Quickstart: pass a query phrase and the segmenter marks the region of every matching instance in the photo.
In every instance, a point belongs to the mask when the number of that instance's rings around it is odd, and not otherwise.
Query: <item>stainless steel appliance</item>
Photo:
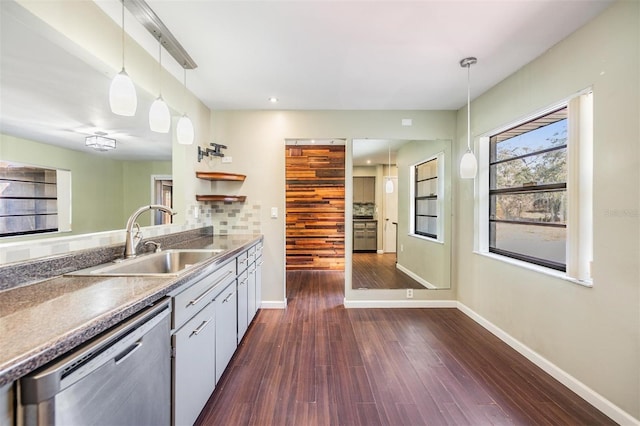
[[[171,425],[171,389],[170,300],[167,299],[145,310],[60,359],[19,380],[20,392],[21,416],[25,426],[40,425],[110,425],[137,425]]]
[[[377,251],[377,220],[354,220],[353,225],[353,252],[373,252]]]

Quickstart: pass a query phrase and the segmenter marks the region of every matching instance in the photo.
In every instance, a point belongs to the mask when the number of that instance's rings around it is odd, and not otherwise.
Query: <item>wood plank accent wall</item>
[[[345,146],[286,146],[286,270],[344,270],[345,244],[344,224],[345,210]]]

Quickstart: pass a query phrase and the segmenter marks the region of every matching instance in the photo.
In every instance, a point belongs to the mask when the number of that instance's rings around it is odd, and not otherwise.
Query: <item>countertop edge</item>
[[[133,300],[91,320],[61,336],[50,344],[38,346],[18,357],[11,359],[0,366],[0,387],[20,378],[95,337],[117,324],[148,306],[152,305],[173,291],[184,285],[187,281],[200,279],[209,273],[217,266],[236,256],[240,253],[263,240],[263,235],[254,235],[253,237],[247,236],[247,242],[211,258],[180,276],[166,278],[166,284],[162,289]],[[76,279],[73,277],[64,277],[68,279]]]

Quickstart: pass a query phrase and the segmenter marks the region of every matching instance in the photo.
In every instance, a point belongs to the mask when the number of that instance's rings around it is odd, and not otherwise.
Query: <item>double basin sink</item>
[[[227,251],[223,249],[205,250],[192,250],[170,249],[134,258],[96,266],[66,274],[73,276],[136,276],[157,277],[178,276],[185,272],[192,267],[200,263],[218,256]]]

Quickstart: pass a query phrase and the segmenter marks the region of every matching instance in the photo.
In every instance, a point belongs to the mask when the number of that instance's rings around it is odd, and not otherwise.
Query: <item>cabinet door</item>
[[[255,301],[256,299],[256,304],[255,308],[256,312],[261,308],[262,296],[262,268],[263,260],[261,250],[259,256],[256,260],[255,286],[256,290],[256,294]]]
[[[215,309],[215,381],[217,384],[232,357],[237,347],[237,292],[235,282],[228,286],[214,299]]]
[[[375,177],[362,177],[363,182],[362,187],[362,201],[366,203],[375,203]]]
[[[363,202],[363,178],[359,177],[354,177],[353,180],[353,202],[359,203]]]
[[[174,334],[172,338],[175,354],[173,360],[173,422],[174,426],[192,425],[214,390],[216,382],[215,361],[215,347],[216,343],[215,332],[215,305],[210,303]]]
[[[247,329],[248,325],[248,273],[245,271],[237,277],[237,319],[238,323],[237,342],[239,344],[243,337]]]
[[[12,425],[14,424],[13,399],[13,383],[11,382],[0,387],[0,424]]]
[[[252,263],[249,267],[248,274],[248,311],[249,317],[248,319],[250,323],[253,319],[257,310],[256,303],[256,264]]]

